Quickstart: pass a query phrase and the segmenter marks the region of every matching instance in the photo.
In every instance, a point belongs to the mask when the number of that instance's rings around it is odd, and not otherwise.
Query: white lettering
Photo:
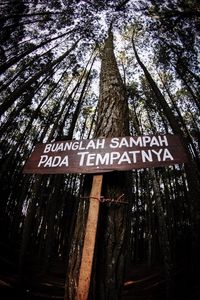
[[[111,152],[110,155],[110,164],[113,164],[114,160],[118,160],[120,157],[120,153],[118,152]]]
[[[130,147],[137,146],[138,146],[142,147],[142,138],[141,137],[137,137],[136,140],[134,137],[130,137]]]
[[[83,141],[80,141],[79,150],[85,150],[85,147],[82,146]]]
[[[79,166],[83,166],[85,158],[86,155],[90,153],[88,152],[79,152],[76,154],[81,156],[79,164]]]
[[[133,163],[136,163],[137,159],[137,155],[138,153],[139,155],[140,151],[129,151],[129,154],[132,154],[132,157]]]
[[[163,161],[166,161],[167,159],[172,160],[174,160],[173,156],[171,154],[168,149],[164,149],[163,157]]]
[[[142,137],[143,141],[143,145],[145,148],[147,144],[150,143],[151,139],[151,137],[149,136],[144,136]]]
[[[64,165],[67,167],[69,166],[68,158],[67,154],[66,157],[65,155],[59,166],[60,168],[63,164]]]
[[[160,144],[157,138],[158,137],[153,136],[150,143],[150,147],[155,146],[160,146]]]
[[[86,166],[94,166],[94,164],[95,154],[88,154],[87,159]]]
[[[164,146],[162,145],[167,146],[168,146],[168,141],[166,136],[164,135],[162,136],[158,136],[159,142],[160,142],[160,146]]]
[[[100,149],[99,148],[103,149],[105,145],[105,139],[97,139],[96,144],[96,149]]]
[[[117,148],[119,145],[119,138],[112,138],[111,141],[110,148]]]
[[[57,145],[56,151],[63,151],[64,147],[64,144],[62,143],[58,144]]]
[[[64,147],[64,151],[69,150],[71,150],[71,148],[73,144],[72,142],[66,142]]]
[[[51,155],[49,158],[48,156],[48,159],[46,163],[45,162],[44,167],[48,167],[46,166],[51,167],[52,162],[53,158]]]
[[[120,148],[124,146],[129,147],[129,144],[126,138],[122,138],[119,146]]]
[[[161,149],[157,151],[156,150],[152,150],[152,151],[157,157],[158,161],[161,161],[161,152],[164,150],[162,149]]]
[[[48,157],[47,155],[42,155],[40,158],[40,160],[38,164],[38,168],[39,167],[47,161]]]
[[[90,140],[86,147],[86,149],[93,148],[91,149],[95,149],[95,144],[93,140]]]
[[[151,161],[152,162],[153,161],[152,156],[151,150],[147,150],[147,151],[142,150],[141,153],[142,158],[142,162]]]
[[[44,153],[49,153],[47,152],[51,151],[51,144],[46,144],[44,151]]]
[[[59,144],[52,144],[51,146],[51,150],[52,152],[56,152],[57,150],[57,145]]]
[[[72,147],[71,146],[72,150],[76,150],[79,149],[79,142],[73,142]]]
[[[109,163],[109,153],[106,153],[102,156],[101,154],[97,153],[96,158],[96,165],[105,165],[103,164],[108,165]]]
[[[123,152],[118,162],[118,164],[121,164],[123,162],[127,162],[125,163],[131,164],[131,161],[129,157],[127,152]]]
[[[61,157],[60,156],[56,156],[53,158],[52,165],[50,166],[55,167],[59,166],[59,165],[61,161]]]
[[[47,167],[61,167],[63,165],[67,166],[69,165],[68,162],[68,156],[64,156],[63,160],[61,156],[52,156],[42,155],[40,158],[40,160],[38,164],[38,168],[39,167],[43,166],[44,168]]]

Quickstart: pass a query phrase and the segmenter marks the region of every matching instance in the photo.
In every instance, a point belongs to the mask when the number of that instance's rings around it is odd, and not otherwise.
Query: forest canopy
[[[60,277],[65,283],[65,300],[74,299],[75,292],[89,204],[89,194],[91,187],[91,176],[83,174],[61,174],[47,175],[25,174],[22,171],[36,144],[107,137],[175,134],[179,136],[188,159],[187,163],[155,168],[145,168],[105,175],[102,191],[105,201],[100,207],[99,223],[91,284],[88,299],[126,299],[124,287],[129,265],[144,264],[149,271],[159,267],[165,283],[165,296],[172,300],[180,293],[182,282],[188,283],[183,290],[188,299],[194,299],[192,287],[198,284],[200,265],[200,201],[200,65],[200,5],[198,0],[119,0],[115,1],[69,0],[3,0],[0,4],[0,167],[1,204],[0,217],[1,248],[0,253],[0,279],[15,273],[16,284],[23,287],[30,284],[29,278],[37,278],[37,282],[52,270],[60,262],[62,266]],[[125,195],[121,204],[112,204]],[[64,296],[64,283],[61,290]]]

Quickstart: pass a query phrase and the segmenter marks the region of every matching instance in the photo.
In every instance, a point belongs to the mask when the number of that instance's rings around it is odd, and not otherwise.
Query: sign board
[[[165,166],[168,165],[179,164],[187,161],[186,154],[178,135],[148,135],[144,136],[136,136],[91,139],[89,140],[75,140],[57,141],[52,143],[40,144],[36,145],[35,149],[27,161],[22,173],[50,174],[67,173],[100,173],[113,171],[117,170],[121,171],[134,169]]]

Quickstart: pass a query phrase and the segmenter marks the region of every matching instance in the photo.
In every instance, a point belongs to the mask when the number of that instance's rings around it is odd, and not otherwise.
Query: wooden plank
[[[89,291],[91,274],[95,245],[97,226],[98,222],[99,208],[100,203],[98,199],[100,199],[103,175],[94,175],[93,178],[93,182],[90,197],[90,202],[86,227],[86,230],[82,255],[82,259],[80,269],[78,285],[77,291],[77,295],[76,300],[87,300]]]
[[[53,143],[41,144],[36,145],[35,149],[30,157],[27,161],[22,173],[50,174],[83,173],[100,173],[114,171],[121,171],[142,168],[158,167],[177,164],[180,164],[187,161],[187,157],[184,148],[178,135],[154,135],[133,137],[105,138],[86,140],[58,141]]]

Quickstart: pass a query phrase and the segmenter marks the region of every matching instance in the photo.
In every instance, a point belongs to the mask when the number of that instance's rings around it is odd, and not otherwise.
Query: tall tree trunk
[[[191,203],[191,215],[192,237],[192,248],[191,250],[192,254],[191,258],[192,262],[191,264],[192,272],[195,278],[199,274],[200,264],[200,259],[199,255],[200,251],[200,205],[199,201],[200,187],[200,173],[189,149],[187,141],[184,136],[183,132],[179,126],[179,124],[177,120],[165,99],[160,91],[158,87],[145,66],[140,59],[136,50],[133,38],[132,39],[133,49],[138,63],[142,69],[151,88],[155,97],[154,98],[156,104],[160,112],[164,111],[163,112],[167,119],[172,129],[174,134],[179,134],[180,137],[188,158],[188,162],[185,165],[185,170],[188,182],[189,196]]]
[[[128,205],[124,204],[103,204],[100,210],[99,233],[97,237],[96,262],[96,267],[94,273],[97,272],[93,278],[93,289],[90,296],[96,299],[119,299],[123,281],[124,269],[125,265],[126,245],[127,213]],[[100,93],[96,131],[96,137],[100,136],[109,137],[129,135],[129,115],[125,89],[118,68],[114,54],[113,43],[113,36],[110,30],[109,35],[106,41],[102,56],[102,60],[100,80]],[[105,198],[112,199],[118,199],[121,195],[125,194],[124,202],[128,201],[128,183],[130,183],[131,176],[129,172],[112,172],[114,173],[104,175],[102,194]]]
[[[38,45],[32,45],[27,49],[23,52],[18,55],[16,55],[4,63],[0,66],[0,74],[4,72],[10,67],[15,64],[22,59],[39,48],[41,48],[47,44],[66,35],[72,31],[69,31],[53,38],[51,38],[42,42]]]
[[[119,299],[123,281],[123,277],[126,248],[126,241],[127,211],[128,205],[116,203],[116,200],[124,194],[123,202],[128,202],[127,187],[129,180],[128,173],[113,172],[104,175],[102,192],[102,196],[108,199],[114,199],[115,201],[104,204],[100,208],[100,217],[97,235],[97,242],[95,254],[95,263],[92,275],[92,283],[89,296],[89,299]],[[98,116],[96,128],[95,137],[103,136],[104,137],[122,136],[129,135],[128,109],[125,90],[123,84],[117,65],[113,49],[113,36],[111,30],[109,30],[109,35],[106,41],[102,56],[102,62],[100,80],[100,94],[98,112]],[[83,232],[83,225],[85,224],[87,213],[86,203],[82,200],[79,204],[76,224],[69,257],[67,278],[65,288],[65,300],[75,300],[81,257],[82,247],[84,235]],[[86,176],[85,183],[85,189],[90,191],[91,181],[91,176]],[[87,191],[84,195],[88,195]]]
[[[39,71],[33,76],[23,84],[19,87],[13,91],[13,93],[8,96],[0,106],[0,115],[4,114],[4,113],[22,94],[34,83],[42,76],[47,72],[49,72],[53,66],[57,65],[58,64],[67,57],[70,53],[70,52],[74,50],[81,38],[80,38],[72,45],[73,46],[58,58],[52,62],[48,64],[42,69]]]

